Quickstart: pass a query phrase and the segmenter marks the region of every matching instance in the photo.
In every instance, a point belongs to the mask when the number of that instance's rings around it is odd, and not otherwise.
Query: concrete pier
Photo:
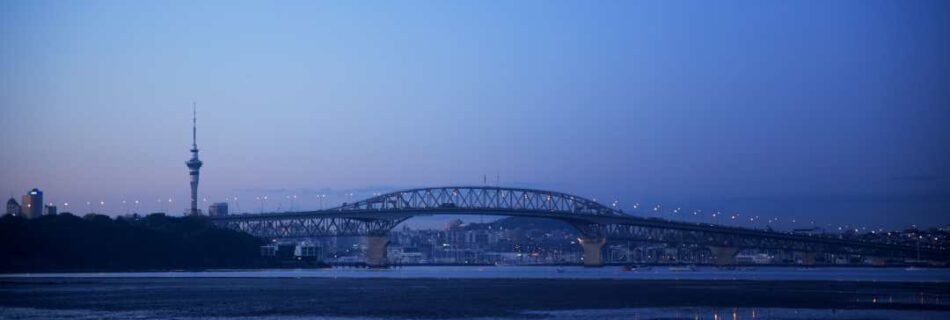
[[[797,252],[800,257],[800,264],[803,265],[807,266],[811,266],[815,265],[816,258],[817,254],[816,252]]]
[[[366,263],[369,268],[384,268],[388,267],[387,248],[389,241],[389,234],[385,235],[371,235],[367,236],[367,247],[365,253]]]
[[[870,265],[877,266],[884,266],[887,264],[887,260],[885,257],[877,256],[867,257],[867,261]]]
[[[736,265],[736,261],[735,257],[740,250],[740,248],[736,247],[712,246],[708,247],[715,259],[714,263],[717,266],[731,266]]]
[[[605,237],[592,238],[581,236],[578,240],[583,249],[583,267],[602,267],[604,263],[602,255],[602,249],[606,241]]]

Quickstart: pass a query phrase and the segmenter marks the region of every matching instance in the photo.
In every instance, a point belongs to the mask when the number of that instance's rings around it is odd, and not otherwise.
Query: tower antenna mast
[[[196,102],[193,102],[193,149],[197,149],[196,142]]]

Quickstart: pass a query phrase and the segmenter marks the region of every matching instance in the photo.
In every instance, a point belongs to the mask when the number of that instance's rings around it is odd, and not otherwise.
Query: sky
[[[559,191],[613,203],[635,215],[674,217],[673,208],[777,218],[788,228],[810,223],[885,228],[950,225],[950,19],[950,1],[480,1],[16,1],[0,1],[0,194],[17,198],[36,186],[62,211],[120,214],[132,211],[181,213],[188,206],[189,186],[185,162],[190,157],[192,102],[197,103],[202,205],[228,200],[233,212],[311,210],[369,197],[372,193],[427,186],[496,184]]]

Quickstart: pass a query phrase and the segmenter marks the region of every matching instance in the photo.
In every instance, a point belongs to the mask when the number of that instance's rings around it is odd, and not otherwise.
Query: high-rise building
[[[29,219],[37,218],[41,216],[43,212],[43,192],[35,188],[28,192],[28,194],[22,196],[21,207],[22,212],[25,217]]]
[[[46,215],[57,215],[57,207],[54,205],[50,204],[43,206],[43,214]]]
[[[228,204],[225,202],[221,202],[217,203],[214,203],[208,207],[208,215],[211,216],[224,216],[228,215]]]
[[[191,215],[196,215],[201,214],[197,207],[197,203],[199,176],[199,170],[203,163],[199,159],[198,154],[198,150],[196,142],[196,109],[193,105],[193,145],[190,151],[192,154],[192,158],[185,163],[189,170],[191,193],[191,199],[190,210],[187,212]]]
[[[21,214],[21,208],[20,204],[17,203],[14,198],[11,197],[7,202],[6,207],[6,213],[7,215],[18,216]]]

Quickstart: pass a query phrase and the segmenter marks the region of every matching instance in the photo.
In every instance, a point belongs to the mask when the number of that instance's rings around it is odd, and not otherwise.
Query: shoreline
[[[326,267],[276,267],[264,266],[229,268],[192,268],[170,269],[91,269],[75,268],[53,269],[43,269],[37,272],[23,272],[26,270],[0,270],[0,276],[20,274],[54,274],[77,273],[133,273],[156,272],[209,272],[234,271],[283,270],[287,271],[294,270],[323,270],[336,269],[340,270],[361,269],[372,269],[358,264],[331,264]],[[746,269],[771,269],[784,268],[809,269],[865,269],[869,270],[882,269],[904,269],[910,267],[933,270],[950,269],[950,265],[940,266],[934,265],[922,266],[910,264],[890,265],[883,266],[862,264],[852,265],[845,265],[827,264],[806,266],[797,264],[740,264],[732,266],[723,267],[712,264],[635,264],[609,263],[601,267],[596,267],[591,269],[630,266],[661,268],[684,266],[715,268],[723,270]],[[381,270],[406,268],[429,267],[498,267],[494,264],[394,264]],[[513,264],[502,266],[520,268],[553,267],[583,267],[583,264]]]
[[[0,274],[0,280],[14,279],[73,278],[137,278],[176,279],[225,278],[270,279],[293,278],[328,279],[396,279],[439,280],[448,279],[495,280],[516,279],[552,280],[556,281],[567,280],[659,281],[667,280],[688,281],[771,281],[804,282],[818,281],[829,282],[866,282],[944,284],[950,283],[950,269],[925,269],[907,270],[899,268],[881,269],[853,268],[808,268],[721,269],[710,267],[699,267],[690,271],[675,271],[668,268],[656,268],[627,271],[619,267],[589,268],[577,267],[535,267],[531,268],[515,266],[481,267],[420,267],[380,269],[351,268],[313,269],[226,269],[197,271],[179,270],[175,271],[129,272],[85,272]]]
[[[913,264],[875,265],[865,264],[843,265],[835,264],[806,266],[798,264],[739,264],[725,267],[707,263],[691,264],[659,263],[650,264],[646,263],[607,263],[600,267],[595,267],[591,269],[631,266],[662,268],[685,266],[717,268],[725,270],[734,269],[756,269],[787,268],[810,269],[902,269],[912,267],[924,269],[950,269],[950,265],[932,265],[922,266]],[[230,270],[239,271],[262,270],[312,270],[335,269],[371,269],[359,264],[341,264],[327,263],[328,267],[293,267],[263,266],[228,268],[188,268],[166,269],[138,269],[134,268],[100,269],[67,268],[63,269],[43,269],[37,272],[28,272],[24,270],[0,270],[0,275],[36,273],[97,273],[110,272],[114,273],[135,272],[197,272]],[[500,265],[486,263],[482,264],[476,263],[453,264],[449,263],[438,263],[434,264],[394,264],[382,269],[391,269],[425,267],[495,267]],[[528,268],[537,267],[583,267],[583,264],[575,263],[554,263],[552,264],[511,264],[502,265],[506,267]]]

